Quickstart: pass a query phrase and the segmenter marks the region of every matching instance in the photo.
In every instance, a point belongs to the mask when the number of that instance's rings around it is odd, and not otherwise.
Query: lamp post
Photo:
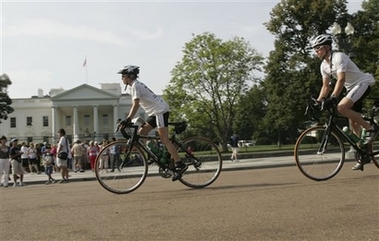
[[[348,22],[343,33],[341,26],[336,22],[334,22],[333,27],[332,25],[331,31],[336,40],[336,42],[338,49],[343,51],[345,53],[350,57],[354,57],[354,53],[352,51],[351,36],[354,34],[355,30],[353,26],[350,22]]]
[[[340,25],[336,22],[334,22],[333,27],[332,25],[331,31],[336,40],[337,47],[340,51],[341,50],[351,58],[354,57],[354,53],[352,51],[351,36],[354,34],[355,30],[353,26],[350,22],[348,22],[345,28],[343,33]],[[355,149],[351,146],[350,145],[350,149],[346,154],[347,158],[350,159],[355,158]],[[350,125],[350,129],[352,129],[351,127]]]

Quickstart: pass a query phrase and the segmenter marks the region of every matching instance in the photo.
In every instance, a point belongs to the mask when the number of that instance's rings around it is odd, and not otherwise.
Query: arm
[[[337,74],[337,80],[336,85],[331,95],[333,97],[338,97],[341,93],[344,87],[345,81],[345,74],[346,76],[345,72],[340,72],[338,73]]]
[[[317,99],[318,102],[322,102],[323,98],[326,98],[328,96],[330,89],[329,83],[330,81],[330,77],[324,77],[323,79],[323,83],[322,87],[320,91],[319,97]]]
[[[132,108],[131,108],[129,113],[127,117],[128,118],[132,119],[138,110],[139,108],[139,99],[134,99],[133,101]]]

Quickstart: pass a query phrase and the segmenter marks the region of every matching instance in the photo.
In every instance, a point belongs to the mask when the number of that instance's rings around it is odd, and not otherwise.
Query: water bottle
[[[171,154],[168,152],[166,147],[164,145],[162,148],[162,157],[160,161],[163,163],[167,163],[170,159],[171,158]]]
[[[361,139],[354,134],[346,125],[343,129],[343,132],[355,143],[357,143],[361,141]]]
[[[366,137],[366,131],[367,133],[366,129],[362,128],[361,137],[360,143],[359,143],[361,147],[365,145],[364,144]]]
[[[157,144],[154,140],[149,140],[147,143],[147,145],[152,152],[159,158],[161,155],[161,151]]]

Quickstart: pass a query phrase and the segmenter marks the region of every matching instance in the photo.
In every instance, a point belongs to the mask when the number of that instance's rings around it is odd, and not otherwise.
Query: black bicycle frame
[[[329,140],[332,130],[334,130],[339,136],[342,140],[342,141],[346,140],[358,153],[362,155],[366,154],[365,150],[361,149],[358,145],[337,126],[333,120],[334,118],[334,111],[332,111],[328,110],[330,114],[326,130],[322,139],[322,142],[318,152],[319,154],[324,153],[327,147],[327,144]]]
[[[133,129],[133,133],[130,137],[130,140],[128,144],[128,149],[126,153],[125,154],[125,158],[128,157],[130,153],[132,150],[133,145],[137,145],[142,149],[150,156],[151,156],[158,165],[160,168],[165,169],[166,167],[167,166],[159,161],[159,157],[149,149],[146,145],[142,143],[140,139],[153,140],[157,140],[157,142],[160,138],[159,137],[145,136],[140,135],[137,133],[138,131],[139,126],[133,125],[129,127]],[[176,140],[175,134],[173,134],[169,139],[174,145],[178,147],[188,155],[193,155],[190,153],[186,150],[182,148],[182,144]],[[124,137],[129,135],[124,131],[126,130],[121,130],[122,133]],[[121,164],[120,168],[126,160],[127,159],[124,159]]]

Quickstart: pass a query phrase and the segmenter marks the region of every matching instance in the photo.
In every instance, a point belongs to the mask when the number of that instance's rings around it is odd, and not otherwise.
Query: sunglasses
[[[319,51],[323,48],[325,47],[323,46],[317,46],[319,47],[315,47],[314,50],[314,51],[318,52]]]

